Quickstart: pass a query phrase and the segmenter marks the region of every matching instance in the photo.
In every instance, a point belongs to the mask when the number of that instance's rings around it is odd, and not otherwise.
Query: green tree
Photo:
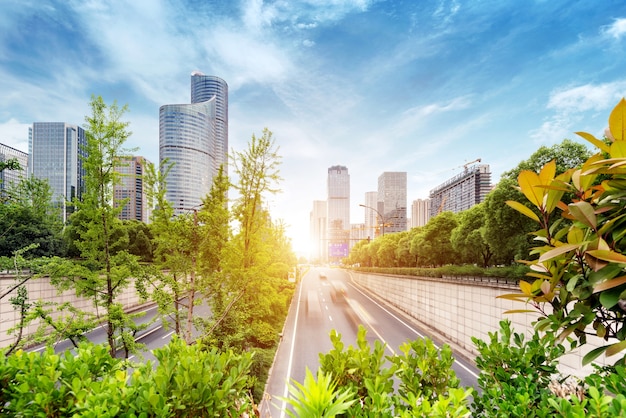
[[[454,248],[460,256],[462,263],[479,264],[485,267],[489,266],[490,261],[493,254],[491,248],[484,237],[485,231],[485,205],[480,203],[463,212],[459,213],[457,218],[459,223],[457,227],[452,231],[451,242]]]
[[[450,241],[451,233],[458,224],[454,213],[446,211],[429,220],[428,224],[423,227],[418,234],[413,237],[410,249],[412,254],[418,258],[418,264],[424,266],[440,266],[448,264],[454,264],[457,259],[456,253]]]
[[[129,136],[128,123],[121,120],[128,107],[119,107],[116,102],[109,106],[99,97],[92,96],[90,104],[92,114],[86,117],[85,131],[87,136],[86,157],[84,161],[86,187],[82,201],[77,201],[76,205],[84,221],[78,230],[79,239],[75,243],[80,253],[82,260],[78,262],[57,259],[49,265],[49,271],[54,283],[62,289],[74,288],[78,295],[89,297],[95,307],[101,308],[104,313],[101,318],[106,324],[108,345],[112,356],[115,356],[118,346],[117,337],[127,353],[136,350],[134,335],[137,331],[133,322],[124,311],[122,305],[115,300],[129,286],[133,277],[140,277],[142,273],[136,256],[130,255],[126,249],[128,240],[120,239],[119,231],[124,231],[121,221],[117,217],[123,206],[113,197],[113,188],[119,181],[118,166],[122,160],[130,151],[122,147]]]
[[[545,163],[554,160],[556,165],[556,173],[560,174],[571,168],[580,167],[590,155],[590,150],[583,145],[566,139],[561,143],[550,147],[542,146],[527,159],[520,162],[517,167],[503,174],[502,178],[493,191],[488,194],[485,200],[485,227],[484,236],[493,252],[494,261],[499,264],[511,264],[517,259],[525,257],[533,243],[531,233],[536,228],[531,221],[505,204],[507,200],[523,201],[523,196],[520,191],[515,188],[518,174],[524,170],[538,171]]]
[[[58,209],[52,203],[52,192],[47,181],[34,178],[23,178],[16,184],[10,185],[7,189],[7,199],[5,203],[0,205],[0,247],[0,256],[10,256],[19,249],[32,244],[37,244],[29,252],[32,257],[64,255],[65,247],[61,234],[62,228]]]

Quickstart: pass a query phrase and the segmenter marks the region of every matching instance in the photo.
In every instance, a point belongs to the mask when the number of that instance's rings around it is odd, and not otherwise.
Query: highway
[[[315,375],[319,365],[319,353],[328,353],[332,348],[329,335],[332,328],[340,333],[345,346],[355,345],[358,322],[367,328],[367,338],[372,348],[375,340],[381,341],[386,347],[386,356],[399,353],[398,347],[404,342],[427,336],[440,346],[437,336],[428,335],[404,315],[383,304],[351,282],[349,274],[341,269],[319,267],[310,270],[302,279],[296,290],[285,325],[282,337],[266,388],[266,396],[260,408],[262,415],[276,418],[285,416],[286,403],[280,399],[288,397],[288,382],[294,379],[302,384],[307,366]],[[457,359],[453,367],[463,386],[477,387],[478,370],[472,365],[460,360]],[[333,289],[345,288],[346,298],[333,298]]]

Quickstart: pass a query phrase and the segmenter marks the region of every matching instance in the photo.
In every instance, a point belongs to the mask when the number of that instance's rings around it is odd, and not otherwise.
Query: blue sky
[[[586,131],[601,137],[611,108],[626,94],[626,2],[614,0],[596,1],[550,0],[472,1],[452,0],[430,1],[322,0],[271,1],[251,0],[115,0],[1,0],[0,9],[0,142],[27,152],[27,131],[32,122],[55,121],[83,124],[91,94],[129,106],[132,135],[127,143],[148,159],[158,162],[158,109],[162,104],[189,103],[190,72],[197,70],[223,78],[229,85],[230,149],[242,151],[252,134],[260,135],[265,126],[273,132],[283,157],[281,193],[269,199],[273,217],[284,219],[297,252],[307,251],[311,201],[325,199],[327,168],[333,165],[347,165],[351,176],[352,223],[363,222],[364,192],[376,190],[378,176],[385,171],[408,172],[408,201],[427,197],[430,190],[461,171],[463,165],[478,158],[491,167],[493,183],[542,145],[552,145],[566,138],[578,140],[574,131]]]

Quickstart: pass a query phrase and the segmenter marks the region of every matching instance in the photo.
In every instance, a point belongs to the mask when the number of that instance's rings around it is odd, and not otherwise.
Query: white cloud
[[[12,118],[3,123],[0,123],[0,143],[6,145],[24,152],[28,152],[28,129],[31,124],[21,123],[15,119]]]
[[[602,28],[602,32],[607,35],[616,39],[619,39],[626,34],[626,18],[619,18],[614,20],[613,24],[606,26]]]

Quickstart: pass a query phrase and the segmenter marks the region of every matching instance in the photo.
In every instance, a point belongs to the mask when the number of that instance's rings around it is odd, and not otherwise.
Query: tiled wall
[[[516,332],[530,335],[534,332],[531,323],[539,317],[536,313],[524,313],[504,314],[505,311],[513,309],[532,309],[527,305],[496,297],[508,293],[519,293],[519,289],[515,284],[498,283],[494,280],[477,281],[473,278],[466,280],[461,278],[439,279],[384,275],[350,272],[354,281],[416,320],[425,327],[433,329],[453,346],[462,350],[466,357],[472,359],[478,354],[470,337],[476,337],[485,341],[489,340],[488,333],[498,331],[500,320],[510,319]],[[588,343],[581,348],[567,354],[561,359],[560,368],[563,373],[581,376],[594,372],[591,366],[582,367],[582,358],[587,352],[606,343],[597,338],[588,338]],[[618,359],[601,357],[594,362],[599,365],[612,364]]]
[[[71,303],[76,309],[89,312],[96,312],[91,300],[76,296],[74,292],[70,290],[60,293],[51,285],[48,278],[39,278],[29,280],[26,284],[29,300],[32,302],[39,301],[50,302],[54,304]],[[19,312],[14,309],[10,302],[10,298],[15,296],[15,291],[0,300],[0,347],[7,347],[14,343],[16,337],[15,334],[9,335],[8,330],[15,326],[18,322],[20,317]],[[126,308],[132,308],[141,304],[140,298],[135,291],[134,285],[130,284],[124,293],[115,300],[120,303]],[[17,283],[13,275],[0,274],[0,295],[3,294]],[[24,330],[26,335],[36,332],[37,324],[32,324]],[[61,313],[54,313],[53,317],[58,318]],[[55,309],[52,305],[49,309]],[[100,313],[104,313],[101,308]]]

